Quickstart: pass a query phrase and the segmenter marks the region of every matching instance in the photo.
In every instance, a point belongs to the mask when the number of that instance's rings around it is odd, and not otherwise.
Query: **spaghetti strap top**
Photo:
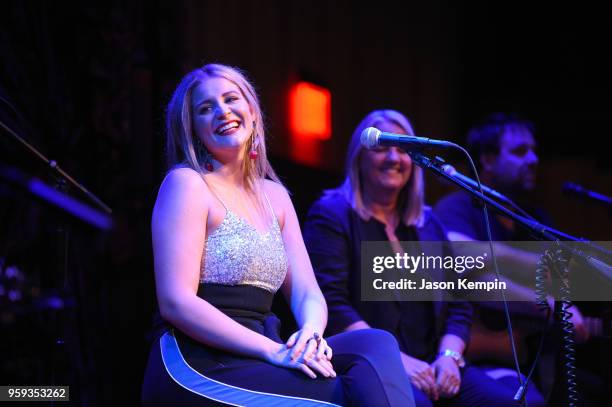
[[[268,231],[262,233],[244,219],[231,211],[219,197],[209,188],[225,208],[226,213],[221,223],[208,237],[205,243],[204,258],[202,262],[200,277],[200,283],[227,285],[251,285],[275,293],[283,283],[288,268],[288,264],[279,224],[269,200],[264,190],[264,195],[272,212],[273,221]]]

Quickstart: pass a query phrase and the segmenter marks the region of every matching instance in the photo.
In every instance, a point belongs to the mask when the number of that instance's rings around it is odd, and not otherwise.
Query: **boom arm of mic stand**
[[[587,265],[599,271],[607,277],[612,279],[612,266],[605,260],[590,256],[563,242],[560,238],[570,241],[582,242],[597,250],[608,257],[610,256],[610,252],[592,243],[561,232],[535,221],[528,219],[513,212],[504,207],[497,202],[454,177],[447,174],[442,167],[445,163],[441,158],[437,157],[431,159],[420,152],[409,152],[414,162],[421,167],[427,169],[431,170],[439,176],[453,183],[463,189],[476,198],[496,211],[513,220],[523,227],[532,232],[538,239],[546,241],[556,241],[562,248],[567,250],[575,256],[581,259]]]
[[[26,147],[29,151],[40,159],[57,174],[59,174],[60,178],[68,181],[71,185],[79,190],[92,201],[109,215],[112,215],[112,209],[84,186],[73,178],[62,169],[59,166],[56,161],[50,160],[15,132],[10,128],[0,121],[0,127],[2,128],[16,140]]]
[[[26,189],[33,195],[69,213],[75,217],[102,230],[109,230],[113,228],[113,224],[112,217],[90,206],[55,189],[38,179],[27,176],[17,169],[12,167],[3,166],[0,162],[0,181],[6,181],[8,184],[17,186]]]

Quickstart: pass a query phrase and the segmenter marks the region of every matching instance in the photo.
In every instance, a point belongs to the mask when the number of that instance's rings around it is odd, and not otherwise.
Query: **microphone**
[[[406,150],[430,147],[448,148],[457,147],[454,143],[447,141],[414,136],[405,135],[383,132],[374,127],[367,127],[361,134],[360,140],[362,145],[369,149],[381,146],[396,146]]]
[[[442,165],[442,170],[448,175],[468,185],[477,190],[478,190],[478,183],[472,179],[464,175],[459,172],[452,166],[448,164]],[[482,189],[484,193],[504,202],[509,202],[510,200],[502,194],[487,186],[483,184],[481,184]]]
[[[587,198],[598,202],[606,205],[610,208],[612,208],[612,198],[597,192],[587,189],[582,186],[572,182],[565,182],[562,189],[564,193],[575,195],[583,198]]]

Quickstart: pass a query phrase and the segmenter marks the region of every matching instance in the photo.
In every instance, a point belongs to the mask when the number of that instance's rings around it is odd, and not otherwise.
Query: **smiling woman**
[[[213,64],[187,74],[175,91],[167,110],[167,150],[170,170],[161,186],[153,212],[152,227],[156,285],[159,314],[156,339],[152,346],[144,380],[142,397],[144,406],[175,405],[281,405],[304,406],[346,404],[356,405],[413,406],[410,384],[402,372],[399,350],[393,336],[377,329],[323,338],[327,320],[327,306],[317,283],[302,239],[296,214],[288,195],[266,158],[264,128],[257,95],[243,74],[235,68]],[[272,299],[278,290],[283,291],[300,329],[283,342],[279,335],[279,321],[271,312]]]
[[[367,115],[355,128],[348,151],[345,182],[339,187],[329,191],[311,208],[304,230],[305,241],[318,279],[329,306],[331,332],[353,332],[372,327],[386,330],[395,336],[399,343],[405,375],[411,379],[417,406],[430,406],[445,398],[443,406],[516,405],[513,399],[515,389],[499,384],[484,374],[480,369],[464,364],[462,355],[469,340],[472,306],[465,302],[440,302],[398,301],[362,301],[361,254],[362,242],[381,241],[389,243],[382,257],[396,258],[409,252],[401,241],[446,241],[446,233],[443,226],[429,208],[425,207],[422,170],[414,164],[406,152],[395,147],[366,150],[360,143],[361,134],[367,127],[376,127],[383,131],[401,134],[414,135],[412,127],[405,115],[393,110],[376,110]],[[422,247],[427,257],[442,258],[448,254],[444,245]],[[431,269],[441,284],[444,272],[439,266]],[[410,285],[400,279],[394,289],[411,289]],[[383,288],[382,283],[374,288]]]
[[[238,153],[247,187],[251,188],[255,187],[254,179],[266,177],[280,183],[266,156],[263,117],[256,92],[253,87],[239,70],[216,64],[209,64],[186,75],[177,88],[168,106],[167,117],[167,166],[172,167],[182,163],[197,171],[201,168],[200,163],[204,161],[209,172],[213,172],[212,159],[227,161],[232,159],[232,154]],[[221,127],[227,125],[238,130],[221,134]],[[257,159],[245,160],[246,151],[254,152]],[[218,157],[209,148],[217,151]],[[222,138],[231,133],[232,137]]]
[[[214,156],[222,160],[224,156],[230,155],[230,157],[234,155],[233,149],[240,149],[245,145],[245,141],[254,135],[254,126],[253,113],[247,101],[238,88],[234,83],[224,78],[212,77],[206,81],[205,87],[203,82],[194,89],[192,96],[194,116],[194,135]],[[254,139],[249,141],[253,143]]]

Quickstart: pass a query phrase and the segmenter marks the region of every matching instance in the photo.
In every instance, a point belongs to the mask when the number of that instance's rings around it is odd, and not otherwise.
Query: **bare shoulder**
[[[284,186],[274,181],[266,179],[264,182],[264,189],[266,193],[271,200],[280,201],[290,201],[288,192]]]
[[[201,174],[191,168],[181,167],[170,170],[162,183],[160,190],[166,189],[170,189],[174,192],[188,192],[199,193],[199,195],[209,195],[209,189]]]
[[[173,202],[177,203],[181,202],[186,205],[203,208],[207,206],[208,199],[207,198],[210,194],[206,184],[199,173],[189,168],[182,167],[170,170],[162,182],[157,199],[157,203],[168,202]]]
[[[268,197],[281,226],[284,225],[285,214],[293,212],[293,206],[287,190],[284,186],[274,181],[265,179],[264,182],[264,190],[267,196]]]
[[[184,167],[179,167],[173,169],[169,171],[164,180],[162,184],[162,188],[167,185],[172,187],[183,188],[203,188],[205,184],[200,174],[190,168]]]

